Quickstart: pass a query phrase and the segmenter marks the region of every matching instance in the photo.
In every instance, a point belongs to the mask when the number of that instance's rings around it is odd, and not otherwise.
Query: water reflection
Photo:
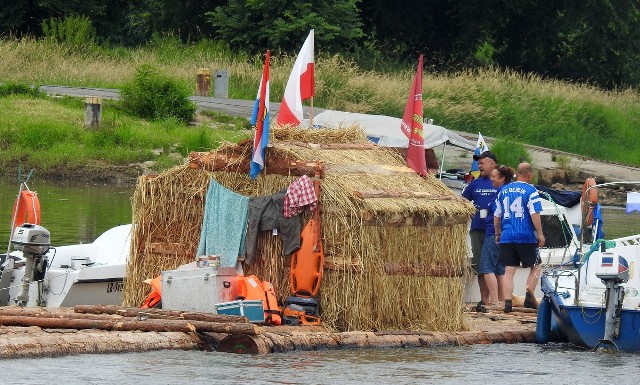
[[[41,225],[47,228],[51,234],[51,241],[54,246],[58,246],[68,244],[92,242],[98,235],[112,227],[122,224],[131,223],[131,197],[135,188],[131,186],[112,186],[92,185],[76,183],[55,183],[36,180],[32,179],[28,184],[30,189],[37,192],[41,206]],[[0,251],[6,250],[10,235],[11,211],[20,186],[17,182],[0,181]]]

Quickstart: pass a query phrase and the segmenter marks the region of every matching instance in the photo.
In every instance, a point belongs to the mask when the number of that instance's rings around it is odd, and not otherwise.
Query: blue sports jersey
[[[494,216],[501,218],[501,234],[500,243],[537,243],[537,239],[534,232],[535,230],[531,217],[532,214],[542,212],[542,207],[541,200],[535,187],[527,183],[521,182],[514,182],[504,186],[498,194],[495,202],[496,206]]]
[[[491,202],[490,203],[488,209],[488,215],[486,219],[486,223],[485,236],[491,236],[495,235],[495,231],[493,219],[496,208],[496,204],[495,200]],[[498,188],[497,189],[497,194],[499,194],[501,190],[505,185],[502,186]]]
[[[473,202],[477,209],[476,213],[472,219],[470,229],[473,230],[485,230],[486,226],[485,218],[480,218],[480,210],[488,210],[490,203],[494,201],[496,197],[497,189],[493,185],[489,178],[482,176],[473,180],[463,191],[461,195],[467,199]]]

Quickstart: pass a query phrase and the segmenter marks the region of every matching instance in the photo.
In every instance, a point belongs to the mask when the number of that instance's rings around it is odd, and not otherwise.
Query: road
[[[570,159],[570,165],[581,172],[590,176],[603,178],[607,181],[640,181],[640,168],[600,161],[574,154],[533,146],[527,146],[527,149],[532,156],[534,166],[539,169],[555,169],[560,167],[551,157],[560,155]],[[254,100],[246,100],[206,97],[193,96],[189,98],[201,108],[217,111],[234,116],[250,117],[254,104]],[[79,97],[95,96],[107,99],[117,100],[120,92],[116,89],[89,88],[45,85],[40,87],[40,90],[50,95],[63,95]],[[461,168],[466,169],[470,164],[468,152],[449,146],[446,150],[447,155],[445,163],[450,168]],[[270,111],[273,120],[280,108],[280,103],[270,103]],[[478,137],[465,132],[453,131],[471,140],[476,141]],[[313,114],[317,115],[325,109],[314,107]],[[304,111],[308,117],[310,108],[305,106]],[[487,141],[491,142],[491,138],[485,137]],[[436,149],[437,154],[443,150]]]
[[[198,105],[199,108],[212,110],[234,116],[245,117],[250,117],[252,113],[255,101],[253,100],[246,100],[196,96],[191,96],[189,99]],[[119,99],[119,90],[115,89],[92,88],[86,87],[73,87],[45,85],[40,87],[40,90],[50,95],[61,95],[79,97],[86,97],[91,96],[115,100]],[[280,103],[269,103],[271,119],[276,116],[280,108]],[[313,107],[313,114],[321,113],[324,109]],[[302,107],[306,116],[310,113],[310,108],[306,106]]]

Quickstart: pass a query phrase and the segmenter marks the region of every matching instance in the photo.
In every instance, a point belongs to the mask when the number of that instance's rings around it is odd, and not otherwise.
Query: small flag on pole
[[[270,73],[269,69],[270,61],[270,51],[267,49],[263,71],[251,120],[251,124],[255,126],[255,131],[250,170],[250,178],[254,180],[264,167],[265,159],[265,148],[267,147],[269,138],[269,79]]]
[[[277,116],[276,123],[279,127],[287,125],[298,126],[301,122],[303,118],[303,108],[302,101],[314,96],[314,30],[312,29],[305,41],[297,57],[286,86],[280,109]]]
[[[409,139],[407,155],[407,165],[422,176],[426,176],[428,172],[425,155],[424,142],[423,110],[422,87],[423,65],[423,55],[419,55],[419,61],[415,77],[409,92],[408,99],[401,124],[401,130]]]
[[[489,148],[484,139],[480,132],[478,138],[477,144],[473,155],[479,155],[486,151],[489,151]],[[478,161],[474,159],[472,162],[470,173],[474,178],[478,178],[480,174],[479,165]]]
[[[638,192],[628,192],[627,195],[626,213],[629,214],[634,211],[640,212],[640,193]]]

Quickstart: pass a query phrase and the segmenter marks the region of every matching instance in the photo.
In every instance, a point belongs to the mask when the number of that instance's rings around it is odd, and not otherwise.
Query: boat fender
[[[594,208],[596,203],[598,203],[598,190],[595,186],[596,182],[594,178],[591,177],[586,179],[585,183],[583,185],[581,198],[582,206],[581,205],[585,225],[590,226],[593,222]],[[587,193],[587,188],[589,190]]]
[[[23,190],[14,202],[12,222],[13,226],[12,230],[21,225],[27,223],[39,225],[41,218],[41,211],[39,199],[35,191],[27,190]]]
[[[551,306],[550,299],[545,295],[539,304],[537,311],[536,330],[535,337],[536,343],[540,344],[544,344],[549,342],[550,338],[551,328]]]

